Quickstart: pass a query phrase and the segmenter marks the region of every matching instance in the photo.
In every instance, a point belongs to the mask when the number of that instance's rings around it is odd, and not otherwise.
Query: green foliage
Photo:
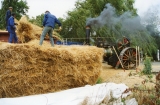
[[[122,97],[121,102],[125,105],[125,103],[126,99],[124,97],[123,99]]]
[[[96,83],[97,84],[98,84],[102,83],[102,79],[103,78],[99,77]]]
[[[38,26],[42,27],[43,17],[44,19],[44,14],[43,14],[36,16],[36,18],[32,17],[32,19],[29,19],[30,22]]]
[[[151,59],[147,57],[146,56],[144,63],[144,68],[142,72],[145,74],[149,75],[150,74],[151,74],[152,67],[151,63]]]
[[[153,77],[152,73],[151,75],[148,75],[149,80],[150,79],[154,78]]]
[[[153,25],[147,25],[147,27],[146,27],[152,37],[153,39],[154,37],[155,42],[157,45],[157,49],[160,49],[160,43],[159,45],[160,41],[160,33],[156,28],[156,26],[152,24]],[[157,52],[155,51],[156,52],[152,52],[152,55],[154,60],[158,60],[157,57]]]
[[[16,19],[20,20],[18,19],[20,19],[22,15],[26,15],[27,11],[28,13],[29,6],[28,6],[26,1],[20,0],[3,0],[2,3],[2,8],[0,10],[0,21],[1,19],[0,29],[4,29],[5,27],[5,16],[6,12],[10,6],[13,7],[13,12],[16,13]]]
[[[157,105],[160,105],[160,99],[158,100],[157,98]]]
[[[149,8],[147,12],[146,17],[145,15],[143,20],[142,18],[142,22],[146,25],[146,28],[149,33],[154,39],[156,41],[153,41],[157,44],[157,48],[160,49],[160,43],[159,45],[160,41],[160,31],[158,29],[160,28],[158,28],[160,24],[159,25],[160,16],[157,14],[159,10],[157,9],[159,8]],[[157,52],[152,52],[153,59],[156,60],[157,60],[157,54],[156,56]]]
[[[141,85],[140,86],[140,87],[133,88],[132,94],[133,93],[131,96],[131,97],[136,99],[138,103],[138,105],[160,105],[160,100],[158,96],[157,97],[157,92],[155,87],[154,86],[152,87],[148,87],[147,85],[143,84]]]

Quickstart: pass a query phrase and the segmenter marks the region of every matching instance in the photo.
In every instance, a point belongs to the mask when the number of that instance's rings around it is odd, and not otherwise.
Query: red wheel
[[[138,57],[139,59],[139,54],[137,53],[136,55],[136,49],[134,48],[128,47],[124,49],[123,49],[120,54],[120,57],[122,64],[125,70],[126,69],[134,69],[137,65],[138,67],[139,62]]]

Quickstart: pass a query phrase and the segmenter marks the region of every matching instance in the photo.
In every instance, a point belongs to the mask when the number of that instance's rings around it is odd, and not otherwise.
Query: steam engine
[[[139,59],[139,54],[138,54],[136,49],[132,47],[130,47],[130,40],[124,36],[123,38],[117,41],[118,42],[114,44],[110,44],[106,41],[102,39],[104,38],[98,37],[100,38],[96,38],[95,44],[97,47],[104,48],[104,54],[103,58],[104,62],[106,62],[113,67],[117,69],[119,67],[121,67],[125,69],[131,69],[136,68],[137,65],[138,67],[139,62],[138,57]],[[90,45],[90,26],[86,26],[86,44]]]

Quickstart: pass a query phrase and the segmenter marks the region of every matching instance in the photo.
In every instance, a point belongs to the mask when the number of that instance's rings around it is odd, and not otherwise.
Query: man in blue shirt
[[[18,43],[18,39],[15,31],[16,29],[15,25],[16,25],[18,24],[14,22],[15,14],[16,13],[12,13],[11,17],[8,19],[8,21],[7,28],[10,35],[9,38],[9,43],[13,43],[12,42],[14,38],[14,43]]]
[[[6,23],[7,26],[8,24],[8,20],[11,16],[12,10],[14,8],[10,7],[9,8],[6,13],[5,17]],[[7,29],[6,28],[6,30],[7,30]]]
[[[55,24],[58,24],[59,26],[59,30],[61,30],[61,24],[59,20],[53,15],[48,11],[46,11],[44,16],[43,23],[44,28],[42,34],[40,38],[40,43],[38,44],[42,45],[43,43],[44,38],[46,35],[48,33],[50,40],[52,46],[54,46],[54,43],[52,35],[54,27],[55,27]]]

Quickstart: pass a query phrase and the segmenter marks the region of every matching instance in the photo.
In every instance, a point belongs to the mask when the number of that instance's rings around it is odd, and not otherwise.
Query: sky
[[[135,0],[135,2],[134,7],[137,8],[137,11],[140,16],[143,16],[149,9],[150,8],[156,8],[160,11],[160,0]],[[160,14],[160,12],[158,13]]]
[[[73,10],[75,7],[75,2],[78,0],[26,0],[30,9],[29,10],[27,14],[30,16],[28,17],[34,17],[43,13],[47,10],[48,10],[57,17],[62,17],[62,18],[66,16],[66,12],[69,11]],[[143,16],[144,13],[151,7],[155,7],[159,8],[159,11],[160,9],[160,0],[135,0],[135,2],[134,7],[137,8],[139,16]],[[0,4],[1,2],[3,0],[0,0]],[[1,9],[1,4],[0,7]],[[159,7],[158,6],[159,4]]]
[[[48,10],[57,17],[63,17],[65,16],[67,11],[72,10],[73,10],[75,6],[74,5],[77,0],[25,0],[27,1],[30,8],[28,12],[28,13],[30,16],[31,17],[33,16],[34,17],[43,13],[47,10]]]

